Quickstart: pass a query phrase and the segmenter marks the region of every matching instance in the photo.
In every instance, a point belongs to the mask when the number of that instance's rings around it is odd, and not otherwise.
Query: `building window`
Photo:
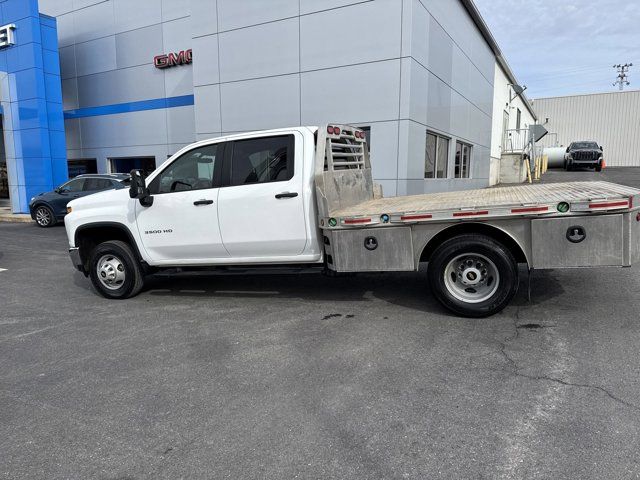
[[[455,166],[455,178],[470,178],[470,162],[472,149],[471,145],[458,141],[456,143]]]
[[[147,174],[151,173],[156,167],[156,162],[155,157],[123,157],[121,158],[109,158],[110,173],[128,173],[134,169],[141,169]]]
[[[450,139],[428,131],[427,133],[425,157],[425,178],[447,178],[448,166],[449,147]]]
[[[96,159],[71,159],[67,161],[68,165],[68,174],[69,178],[72,178],[82,174],[97,174],[97,163]]]
[[[516,129],[519,130],[520,130],[521,126],[521,111],[518,107],[517,111],[516,122]]]

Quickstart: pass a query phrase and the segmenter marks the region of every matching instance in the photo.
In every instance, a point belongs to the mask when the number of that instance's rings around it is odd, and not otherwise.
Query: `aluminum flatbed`
[[[325,223],[329,226],[329,219],[334,218],[336,222],[335,228],[380,224],[417,223],[469,218],[484,219],[514,216],[542,216],[547,217],[598,211],[625,211],[640,203],[640,190],[607,182],[568,182],[551,184],[523,185],[451,192],[374,199],[331,211]],[[563,204],[568,204],[568,210],[562,212]]]

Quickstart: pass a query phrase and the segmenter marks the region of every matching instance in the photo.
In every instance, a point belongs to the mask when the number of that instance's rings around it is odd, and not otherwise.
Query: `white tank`
[[[542,154],[548,156],[548,168],[564,168],[564,159],[566,151],[566,147],[545,147]]]

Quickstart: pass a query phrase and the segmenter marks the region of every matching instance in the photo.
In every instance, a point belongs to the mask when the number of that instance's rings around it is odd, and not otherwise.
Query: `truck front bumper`
[[[69,253],[73,266],[78,270],[84,273],[84,266],[82,261],[81,258],[79,247],[73,247],[69,249]]]

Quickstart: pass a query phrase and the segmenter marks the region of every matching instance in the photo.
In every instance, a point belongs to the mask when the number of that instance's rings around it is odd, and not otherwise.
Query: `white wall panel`
[[[76,67],[77,75],[81,76],[104,72],[116,69],[116,43],[114,35],[98,39],[81,43],[75,45]]]
[[[294,18],[236,30],[219,34],[220,50],[220,79],[224,82],[299,72],[299,19]]]
[[[78,94],[77,79],[75,78],[68,79],[62,80],[63,107],[63,110],[68,110],[77,109],[79,105],[78,100]]]
[[[449,132],[451,124],[451,90],[448,85],[429,72],[428,89],[427,120],[427,125],[442,132]]]
[[[398,178],[403,179],[419,179],[424,183],[424,173],[426,140],[426,129],[424,126],[412,121],[406,120],[400,121],[400,136],[398,170]],[[424,189],[419,192],[424,194]]]
[[[214,34],[192,39],[193,45],[193,54],[194,58],[193,69],[193,76],[194,86],[213,84],[220,83],[218,52],[218,35]]]
[[[69,12],[73,10],[73,0],[39,0],[39,8],[40,12],[47,15],[56,17]]]
[[[378,0],[370,2],[303,16],[300,20],[301,44],[301,62],[303,71],[395,58],[400,57],[401,43],[401,2],[397,0]]]
[[[71,45],[69,46],[60,48],[59,52],[61,75],[62,80],[66,79],[73,78],[77,76],[76,68],[75,45]]]
[[[193,94],[193,69],[191,65],[187,65],[164,70],[165,91],[164,96],[169,97],[188,95]]]
[[[164,53],[162,47],[162,28],[159,24],[147,27],[138,29],[118,34],[115,36],[116,48],[116,58],[117,68],[125,68],[147,64],[152,64],[154,56],[160,54]]]
[[[191,32],[193,37],[195,37],[217,33],[218,29],[217,24],[218,20],[217,15],[217,0],[191,0]]]
[[[221,84],[222,124],[221,132],[258,130],[263,129],[285,127],[299,124],[300,120],[299,99],[299,74]]]
[[[162,22],[172,20],[179,18],[185,17],[189,17],[191,13],[191,6],[192,0],[162,0]]]
[[[195,114],[193,106],[186,106],[182,107],[172,108],[166,110],[167,128],[167,143],[171,143],[175,144],[180,143],[190,143],[195,141]]]
[[[378,122],[369,124],[371,131],[370,157],[372,165],[372,172],[374,179],[395,179],[397,174],[398,138],[398,121],[391,121],[387,122]]]
[[[332,9],[336,9],[347,6],[362,2],[362,0],[326,0],[322,1],[314,0],[300,0],[300,11],[301,15],[309,14],[310,13]]]
[[[117,70],[88,76],[78,77],[78,92],[80,107],[107,105],[111,104],[159,98],[165,96],[164,77],[164,72],[147,65]]]
[[[191,22],[189,18],[183,18],[161,23],[163,35],[162,46],[164,52],[157,52],[160,53],[167,53],[184,51],[192,47],[192,35],[190,29]]]
[[[220,31],[224,31],[282,19],[299,15],[299,7],[298,0],[218,0],[218,5],[219,25]]]
[[[420,63],[424,66],[428,66],[429,50],[429,36],[430,16],[428,12],[422,5],[419,0],[403,0],[402,53],[402,57],[410,56]]]
[[[331,121],[350,122],[385,121],[399,118],[400,60],[388,61],[302,73],[302,124],[319,124]]]
[[[82,148],[90,148],[122,147],[126,146],[167,144],[166,116],[164,110],[150,110],[140,112],[80,118],[80,127],[82,131]]]
[[[452,77],[452,71],[453,53],[454,45],[451,39],[438,23],[431,17],[429,17],[430,21],[429,30],[429,41],[428,45],[429,57],[427,66],[430,71],[445,82],[451,85]]]
[[[73,19],[74,30],[73,39],[73,43],[78,43],[115,34],[116,32],[116,25],[114,19],[114,3],[110,1],[90,6],[76,11],[70,14]],[[59,23],[58,28],[58,32],[64,31]],[[67,17],[65,15],[59,18]]]
[[[108,4],[113,4],[115,22],[114,27],[114,31],[118,33],[161,23],[162,19],[162,15],[161,0],[135,0],[135,3],[130,0],[111,0]]]
[[[222,130],[220,112],[220,85],[208,85],[194,88],[195,106],[195,119],[196,133],[219,132]]]

